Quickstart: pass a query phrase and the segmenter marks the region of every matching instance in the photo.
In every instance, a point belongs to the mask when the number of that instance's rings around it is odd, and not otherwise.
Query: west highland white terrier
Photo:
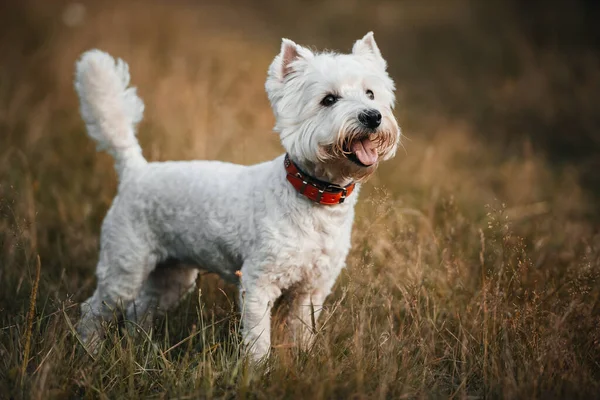
[[[322,306],[345,262],[351,243],[351,231],[360,184],[373,174],[380,162],[394,156],[401,136],[400,130],[392,111],[395,102],[393,81],[386,72],[386,64],[371,32],[355,43],[351,54],[317,53],[284,38],[280,52],[270,65],[265,87],[276,119],[275,131],[279,133],[285,153],[271,161],[249,166],[213,161],[169,162],[146,162],[135,135],[136,124],[142,119],[144,107],[134,88],[128,87],[130,79],[126,63],[98,50],[85,52],[76,65],[75,86],[89,136],[114,157],[119,180],[118,192],[102,224],[96,291],[81,307],[82,315],[77,328],[85,344],[102,337],[102,320],[110,318],[120,309],[131,319],[149,329],[154,314],[173,307],[194,284],[198,270],[180,265],[192,265],[215,273],[239,286],[243,340],[253,360],[257,360],[270,353],[271,307],[284,291],[291,293],[292,305],[288,321],[299,345],[311,343]]]

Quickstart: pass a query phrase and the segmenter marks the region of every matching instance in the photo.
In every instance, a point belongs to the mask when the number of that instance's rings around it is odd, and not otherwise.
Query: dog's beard
[[[384,124],[374,130],[369,130],[354,122],[350,122],[342,126],[338,132],[337,137],[334,143],[321,146],[318,156],[320,163],[314,167],[319,173],[331,180],[346,182],[352,181],[361,182],[369,178],[375,171],[380,161],[387,159],[394,153],[398,142],[399,131],[396,124],[388,120],[384,120]]]

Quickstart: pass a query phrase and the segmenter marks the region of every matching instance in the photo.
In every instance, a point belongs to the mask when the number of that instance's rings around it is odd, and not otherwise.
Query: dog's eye
[[[366,92],[366,95],[370,98],[368,99],[374,100],[374,94],[372,90],[368,89]]]
[[[339,98],[336,96],[332,94],[328,94],[328,95],[324,97],[321,101],[321,104],[326,107],[332,106],[332,105],[336,103]]]

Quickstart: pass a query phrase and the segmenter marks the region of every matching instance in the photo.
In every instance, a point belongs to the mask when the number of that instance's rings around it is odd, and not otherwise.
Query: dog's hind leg
[[[78,331],[85,344],[92,344],[94,338],[99,339],[103,336],[102,322],[110,319],[115,315],[120,314],[120,310],[126,310],[129,304],[136,298],[148,276],[156,264],[157,257],[152,254],[149,247],[136,240],[127,240],[123,236],[117,240],[107,240],[103,242],[96,274],[98,279],[97,288],[93,295],[81,305],[81,318],[78,324]]]
[[[176,266],[160,266],[151,272],[148,278],[145,282],[137,298],[129,305],[126,315],[128,319],[136,322],[139,326],[145,330],[151,328],[154,316],[158,313],[163,313],[177,306],[181,299],[195,287],[195,283],[199,270],[195,268]]]

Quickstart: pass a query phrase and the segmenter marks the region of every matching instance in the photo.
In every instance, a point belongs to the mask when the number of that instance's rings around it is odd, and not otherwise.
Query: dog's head
[[[382,57],[371,31],[353,45],[352,54],[316,53],[289,40],[283,39],[281,50],[270,66],[266,83],[266,90],[276,118],[275,130],[279,132],[283,146],[293,160],[311,168],[321,177],[335,183],[365,180],[374,172],[380,161],[394,157],[401,135],[400,130],[392,111],[395,101],[393,81],[386,72],[386,62]]]

